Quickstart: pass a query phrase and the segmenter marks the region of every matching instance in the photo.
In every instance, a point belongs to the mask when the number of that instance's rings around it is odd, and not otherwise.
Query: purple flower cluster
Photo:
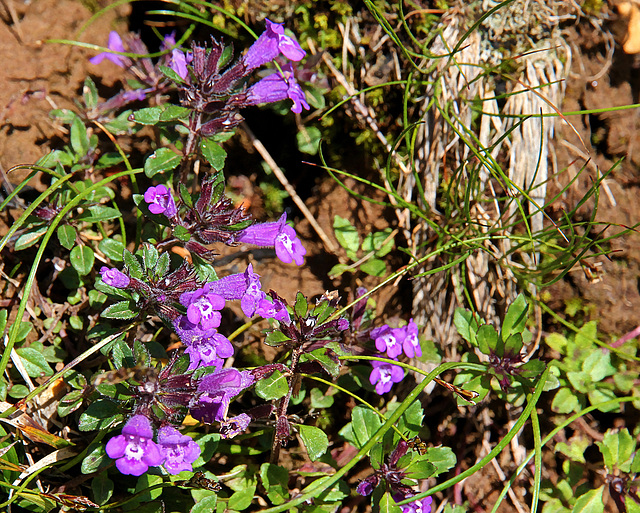
[[[222,367],[225,359],[233,355],[233,347],[230,341],[216,330],[221,320],[220,310],[224,307],[226,300],[240,300],[243,313],[249,317],[256,315],[266,318],[274,318],[285,324],[290,324],[291,320],[285,304],[280,300],[269,297],[261,289],[260,276],[253,271],[253,266],[249,264],[245,272],[230,275],[206,284],[202,288],[180,295],[180,301],[188,313],[179,317],[174,322],[174,329],[187,348],[185,353],[189,354],[191,362],[190,370],[205,366]]]
[[[293,101],[293,112],[299,113],[304,109],[309,109],[305,94],[295,80],[293,68],[289,62],[281,66],[283,71],[267,76],[248,89],[240,84],[247,79],[254,70],[281,55],[292,61],[300,61],[306,54],[295,39],[285,34],[283,25],[274,23],[266,19],[266,29],[242,57],[225,69],[221,60],[223,49],[221,44],[212,39],[211,49],[193,43],[191,52],[184,53],[177,49],[172,52],[169,66],[183,80],[179,85],[181,104],[206,119],[199,119],[190,124],[190,129],[204,136],[210,136],[218,132],[231,129],[239,124],[243,119],[237,110],[250,106],[289,99]]]
[[[371,338],[375,341],[376,349],[381,352],[386,352],[388,357],[392,359],[396,359],[403,353],[410,358],[422,356],[422,352],[419,342],[419,337],[418,328],[412,318],[406,326],[399,328],[392,328],[386,325],[376,328],[371,331]]]
[[[399,328],[392,328],[386,324],[371,331],[370,337],[375,341],[376,349],[382,353],[386,352],[386,356],[390,359],[397,360],[400,355],[404,354],[409,357],[421,357],[422,351],[419,342],[418,328],[412,318],[406,326]],[[394,383],[399,383],[404,378],[404,370],[400,367],[389,362],[372,361],[373,370],[370,375],[370,383],[375,386],[376,393],[381,395],[391,390]]]
[[[110,439],[106,446],[107,455],[111,458],[116,460],[116,467],[123,474],[139,476],[146,472],[148,468],[162,465],[168,473],[175,475],[184,470],[192,471],[192,463],[199,457],[201,450],[197,443],[188,436],[180,434],[175,428],[168,426],[161,428],[158,433],[157,443],[152,441],[153,433],[151,422],[146,416],[137,414],[133,416],[123,427],[122,434]]]

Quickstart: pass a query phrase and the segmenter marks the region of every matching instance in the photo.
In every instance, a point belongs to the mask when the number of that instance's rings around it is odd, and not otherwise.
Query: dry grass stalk
[[[567,5],[562,2],[542,2],[538,0],[517,0],[490,16],[464,42],[460,51],[450,58],[442,58],[428,80],[433,84],[425,96],[422,120],[414,163],[425,191],[422,206],[437,212],[439,190],[443,180],[454,171],[462,169],[472,156],[469,147],[477,137],[479,151],[491,161],[498,158],[510,181],[506,193],[521,200],[530,217],[528,221],[533,232],[543,230],[543,215],[541,209],[545,203],[549,147],[553,136],[554,118],[539,115],[553,113],[560,106],[564,92],[564,78],[568,75],[571,51],[560,35],[559,20],[567,17]],[[461,283],[468,283],[475,310],[489,322],[496,322],[501,316],[503,308],[514,299],[518,291],[515,278],[509,268],[510,257],[506,256],[501,264],[496,263],[511,250],[507,240],[487,245],[467,258],[465,266],[414,279],[413,315],[417,323],[425,325],[425,336],[447,349],[447,357],[452,357],[458,336],[452,322],[455,306],[469,306],[464,299]],[[498,202],[493,191],[491,169],[483,168],[479,171],[477,197],[492,200],[471,207],[471,221],[485,233],[489,227],[500,228],[518,215],[515,201],[511,200],[505,205]],[[457,45],[474,18],[471,12],[461,3],[443,16],[439,25],[440,33],[429,50],[435,55],[447,55]],[[503,76],[483,71],[497,68],[508,59],[518,65],[518,72]],[[435,235],[431,229],[421,227],[414,232],[414,248]],[[402,185],[405,198],[410,199],[415,193],[414,177],[406,174]],[[500,106],[496,91],[497,86],[504,86],[508,99]],[[447,121],[437,107],[428,104],[432,98],[451,116],[452,124]],[[476,121],[473,100],[481,100],[482,112]],[[420,272],[435,268],[444,263],[434,258]],[[482,4],[485,13],[499,3],[487,0]],[[511,53],[504,50],[503,40],[512,42]],[[511,129],[510,138],[500,141],[505,132]],[[526,191],[531,202],[527,203],[521,192]],[[423,255],[433,248],[426,246],[421,249]],[[500,234],[508,234],[505,227]]]

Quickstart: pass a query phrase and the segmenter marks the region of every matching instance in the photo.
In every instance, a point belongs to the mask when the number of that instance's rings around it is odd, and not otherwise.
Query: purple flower
[[[252,45],[244,56],[243,61],[248,71],[252,70],[274,59],[281,53],[290,60],[295,61],[299,61],[307,54],[295,39],[289,36],[285,35],[283,24],[274,23],[266,18],[266,29]]]
[[[149,187],[144,194],[144,199],[149,205],[150,212],[154,214],[164,214],[166,217],[171,218],[177,214],[177,210],[175,202],[168,188],[164,185],[160,184],[161,185]]]
[[[378,361],[371,361],[373,369],[370,375],[370,383],[375,386],[375,390],[377,394],[382,395],[391,390],[393,383],[399,383],[404,377],[404,370],[399,366],[390,363]]]
[[[93,64],[96,65],[103,61],[106,58],[122,68],[126,67],[126,57],[109,52],[102,52],[88,60]],[[126,52],[121,39],[118,33],[112,30],[109,35],[107,49],[118,52]]]
[[[422,357],[422,350],[420,345],[418,327],[411,318],[409,322],[404,328],[405,332],[405,336],[404,340],[402,344],[403,346],[404,352],[409,358],[418,357]]]
[[[402,513],[430,513],[433,499],[430,496],[401,506]],[[396,500],[394,496],[394,500],[398,502],[405,499],[408,497],[400,497]]]
[[[122,96],[123,102],[143,101],[146,97],[147,89],[135,89],[135,90],[123,92]]]
[[[373,329],[370,336],[375,341],[376,349],[381,352],[386,352],[388,357],[395,360],[402,353],[405,334],[404,329],[393,329],[386,325],[383,326]]]
[[[116,288],[123,289],[128,287],[130,283],[130,278],[125,274],[118,270],[114,268],[110,268],[103,266],[100,270],[101,278],[104,283],[109,286]]]
[[[375,488],[379,483],[380,480],[379,475],[375,474],[363,480],[357,485],[356,492],[363,496],[367,496],[371,494]]]
[[[255,313],[259,303],[266,295],[261,289],[260,276],[254,272],[250,263],[244,273],[239,273],[227,276],[210,283],[210,291],[221,296],[226,300],[234,300],[241,299],[241,307],[244,314],[251,318]]]
[[[139,476],[146,472],[150,466],[157,466],[161,464],[164,458],[156,444],[152,441],[153,433],[152,427],[148,418],[142,415],[135,415],[125,424],[121,435],[111,438],[106,446],[106,452],[110,458],[116,459],[116,466],[121,473],[130,475]]]
[[[229,340],[214,328],[206,330],[199,329],[196,325],[192,324],[185,316],[181,316],[174,323],[174,327],[178,335],[187,348],[184,352],[190,356],[190,362],[189,371],[204,366],[210,366],[221,367],[224,363],[224,359],[231,357],[234,352],[234,348]]]
[[[188,73],[187,64],[193,60],[193,55],[189,52],[186,53],[178,49],[173,49],[171,53],[171,59],[170,57],[169,67],[173,70],[183,79],[187,79]]]
[[[276,72],[265,77],[249,88],[247,92],[247,105],[254,105],[272,103],[284,100],[288,98],[293,101],[292,112],[299,113],[304,109],[309,111],[310,107],[306,100],[305,93],[295,79],[291,63],[288,63],[282,66],[283,73]]]
[[[285,212],[277,222],[261,223],[252,225],[246,228],[238,238],[238,242],[251,244],[263,247],[270,247],[275,246],[276,255],[283,263],[290,263],[294,261],[296,265],[302,265],[304,261],[303,257],[306,253],[306,249],[302,245],[294,229],[286,224],[286,214]]]
[[[187,317],[189,322],[203,330],[207,330],[219,327],[221,320],[221,315],[219,311],[224,307],[225,301],[223,297],[217,294],[211,292],[211,283],[207,283],[204,287],[195,291],[183,293],[180,297],[180,303],[187,308]]]
[[[157,441],[160,451],[164,458],[163,466],[169,474],[176,475],[183,471],[193,471],[192,463],[200,456],[201,450],[198,444],[190,437],[186,435],[182,435],[179,431],[169,425],[159,429]]]
[[[193,402],[190,409],[191,415],[198,420],[208,423],[225,420],[231,399],[253,384],[254,380],[252,374],[248,371],[239,371],[234,368],[218,369],[210,374],[205,375],[201,380],[198,389],[198,397]]]
[[[260,300],[256,309],[255,314],[266,319],[272,318],[284,324],[289,325],[291,324],[291,318],[284,302],[265,295],[265,297]]]

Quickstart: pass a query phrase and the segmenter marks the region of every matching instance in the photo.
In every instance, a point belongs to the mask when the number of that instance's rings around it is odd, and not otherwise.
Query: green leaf
[[[163,109],[160,107],[152,107],[150,108],[145,108],[137,110],[133,114],[133,121],[140,124],[147,125],[154,125],[158,123]]]
[[[87,130],[83,122],[79,117],[75,117],[71,125],[70,132],[70,141],[72,149],[77,156],[85,156],[89,149],[89,139],[87,135]]]
[[[457,459],[451,448],[447,447],[432,447],[427,449],[426,455],[425,455],[428,460],[435,465],[436,471],[435,476],[448,471],[456,465]]]
[[[154,274],[157,279],[161,279],[163,277],[169,272],[170,268],[170,258],[169,253],[165,252],[160,255],[155,268]]]
[[[16,384],[11,387],[8,392],[8,395],[13,398],[17,399],[21,399],[27,396],[29,392],[29,390],[26,386],[18,384]]]
[[[546,369],[546,364],[540,360],[533,359],[523,365],[519,369],[519,373],[521,377],[531,379],[538,377]]]
[[[57,408],[58,416],[63,417],[71,413],[76,410],[82,405],[83,401],[83,390],[73,390],[62,398],[58,404]]]
[[[313,388],[310,393],[311,408],[328,408],[332,406],[334,402],[333,396],[329,395],[325,395],[321,390],[317,388]]]
[[[83,89],[83,99],[87,110],[92,110],[97,106],[99,97],[98,96],[98,92],[94,82],[91,78],[87,77],[84,82]]]
[[[221,171],[224,167],[227,154],[225,150],[220,145],[209,138],[204,138],[201,143],[201,150],[204,157],[211,165],[214,170]]]
[[[179,84],[184,84],[185,82],[184,80],[176,71],[169,67],[161,65],[158,66],[159,71],[169,79]]]
[[[308,301],[306,297],[299,291],[296,296],[296,301],[294,306],[294,310],[297,315],[302,318],[306,317],[308,310]]]
[[[125,248],[123,243],[119,241],[109,238],[105,238],[99,242],[98,247],[101,252],[108,258],[113,261],[119,262],[123,262],[123,255]]]
[[[147,473],[143,473],[137,480],[135,491],[136,493],[143,492],[137,498],[143,502],[148,502],[158,498],[162,495],[162,488],[156,486],[163,482],[162,476],[154,475]],[[161,507],[158,511],[162,511]]]
[[[114,319],[127,320],[135,318],[139,315],[139,311],[134,311],[135,305],[132,301],[120,301],[108,307],[102,312],[101,316],[105,318]]]
[[[193,208],[193,199],[187,188],[184,184],[180,182],[179,185],[179,193],[180,197],[184,203],[184,204],[190,208]]]
[[[74,269],[82,276],[89,274],[93,267],[95,259],[93,250],[87,246],[76,246],[71,250],[70,257],[70,262]]]
[[[501,332],[501,337],[504,342],[513,334],[518,333],[522,333],[525,328],[528,310],[528,305],[525,298],[522,294],[519,294],[512,304],[508,308],[503,321]]]
[[[569,440],[569,443],[561,442],[555,445],[555,452],[559,452],[563,454],[573,461],[581,463],[587,463],[584,457],[584,453],[591,444],[590,440],[588,438],[577,435]]]
[[[107,152],[102,154],[98,160],[95,166],[96,169],[105,169],[113,167],[123,162],[123,158],[119,153],[113,152]]]
[[[406,476],[410,479],[426,479],[435,475],[437,471],[436,467],[433,463],[429,461],[424,457],[413,458],[410,464],[406,468]]]
[[[333,225],[335,236],[342,247],[347,251],[356,254],[360,246],[360,238],[356,228],[346,219],[338,215],[336,215],[334,219]]]
[[[150,178],[158,173],[175,169],[180,163],[182,156],[177,154],[169,148],[159,148],[145,160],[144,167],[145,175]]]
[[[566,387],[561,387],[558,391],[553,399],[551,407],[554,412],[559,413],[571,413],[577,410],[580,404],[578,398],[572,390]]]
[[[32,348],[19,348],[15,350],[20,357],[27,373],[29,376],[34,378],[44,376],[49,376],[53,375],[53,371],[42,353]]]
[[[166,104],[164,109],[160,116],[159,121],[165,122],[176,121],[182,119],[186,119],[191,111],[190,109],[178,105]]]
[[[95,205],[90,207],[82,213],[77,216],[77,219],[92,223],[110,220],[122,217],[121,213],[118,209],[102,205]]]
[[[636,444],[634,439],[629,433],[626,427],[617,432],[608,429],[603,438],[603,442],[596,442],[603,456],[605,466],[610,474],[614,474],[614,469],[616,468],[623,472],[628,473],[630,472],[633,453],[635,452]]]
[[[571,371],[566,374],[567,378],[574,389],[579,392],[583,393],[587,393],[592,386],[592,382],[590,376],[585,372],[575,372]]]
[[[118,412],[118,406],[113,402],[109,400],[98,400],[90,404],[86,411],[80,416],[79,423],[79,427],[80,431],[105,430],[114,425],[117,421],[122,419],[122,415]]]
[[[572,510],[572,513],[603,513],[604,509],[603,496],[604,486],[602,486],[597,489],[589,491],[578,498]]]
[[[288,483],[289,477],[289,471],[283,467],[269,463],[263,463],[260,468],[260,477],[267,494],[273,505],[279,505],[284,503],[289,497]]]
[[[15,251],[20,251],[28,248],[32,246],[37,243],[40,239],[48,230],[48,226],[45,225],[30,229],[25,233],[24,233],[17,238],[14,247]]]
[[[142,247],[142,255],[143,267],[146,271],[146,274],[150,274],[151,270],[155,269],[157,264],[159,255],[157,249],[153,245],[148,243],[144,243]]]
[[[521,333],[514,333],[507,338],[504,344],[504,351],[505,355],[519,355],[523,347],[523,338]]]
[[[195,505],[191,508],[190,513],[212,513],[216,512],[217,495],[211,495],[201,499],[197,501]]]
[[[310,126],[305,129],[300,131],[296,134],[296,138],[299,151],[310,155],[316,155],[318,152],[319,146],[321,139],[321,131],[316,127]]]
[[[173,235],[180,240],[184,242],[188,242],[191,238],[191,234],[188,229],[180,225],[178,225],[173,228]]]
[[[61,124],[71,124],[77,116],[74,112],[68,109],[55,109],[50,111],[49,116],[54,119],[58,120]],[[35,165],[44,165],[39,162]]]
[[[298,427],[300,436],[307,450],[308,455],[311,461],[315,461],[325,453],[329,444],[328,438],[325,432],[321,429],[315,426],[299,425]]]
[[[376,413],[370,409],[362,406],[356,406],[352,412],[352,429],[357,442],[357,448],[360,449],[370,440],[373,435],[382,424],[380,419]]]
[[[367,234],[364,238],[362,245],[362,250],[368,253],[375,250],[375,256],[379,258],[383,257],[393,249],[395,244],[393,237],[384,244],[384,242],[388,239],[392,232],[392,228],[386,228],[384,231]]]
[[[547,345],[559,353],[564,354],[568,343],[567,338],[560,334],[553,333],[544,338]]]
[[[615,400],[617,397],[616,393],[613,389],[607,388],[596,388],[589,391],[588,394],[589,402],[593,405],[609,401]],[[607,412],[615,411],[619,409],[619,405],[615,404],[610,405],[602,407],[598,407],[598,411]]]
[[[315,361],[319,363],[326,372],[335,378],[339,375],[341,366],[340,367],[340,362],[331,357],[328,348],[318,348],[310,353],[305,353],[301,359],[303,361]]]
[[[130,276],[139,279],[144,279],[144,272],[142,266],[136,257],[132,253],[127,250],[123,251],[123,259],[128,271]]]
[[[74,227],[69,225],[60,225],[57,229],[56,233],[61,245],[66,249],[69,250],[74,246],[76,238],[76,231]]]
[[[616,368],[611,363],[611,357],[609,351],[603,353],[601,350],[595,350],[584,361],[581,369],[591,377],[592,382],[596,383],[601,381],[605,378],[616,373]]]
[[[22,321],[18,329],[16,336],[16,342],[21,342],[21,341],[26,339],[26,338],[33,328],[33,324],[31,322],[27,321]]]
[[[100,505],[103,505],[108,502],[112,495],[114,490],[114,485],[113,481],[109,479],[106,473],[102,473],[94,477],[91,483],[94,501]]]
[[[339,264],[334,265],[329,272],[328,275],[331,279],[338,277],[347,271],[353,272],[356,270],[352,269],[349,265],[339,263]]]
[[[458,332],[462,338],[474,346],[478,346],[477,339],[478,323],[473,314],[469,311],[459,307],[455,309],[454,316],[454,324]]]
[[[271,400],[278,399],[286,395],[289,389],[288,383],[286,378],[280,371],[276,371],[268,377],[257,382],[255,386],[255,391],[258,396],[265,400]]]
[[[386,492],[380,500],[379,505],[379,509],[380,513],[402,513],[401,507],[396,504],[390,493],[391,492]]]
[[[268,333],[263,342],[270,346],[276,347],[291,340],[288,336],[281,332],[276,330]]]
[[[493,326],[484,324],[477,329],[477,343],[478,347],[483,354],[489,355],[493,353],[501,357],[505,354],[501,351],[502,347],[497,347],[503,345],[498,343],[498,334]]]
[[[86,475],[95,472],[101,468],[111,464],[112,460],[106,455],[105,444],[103,443],[92,444],[87,449],[87,455],[83,460],[81,466],[81,472]]]
[[[383,261],[376,258],[370,258],[360,265],[360,270],[366,273],[371,276],[380,277],[385,276],[387,270],[386,265]]]
[[[124,367],[129,368],[134,367],[135,363],[132,350],[124,340],[120,339],[113,342],[111,351],[112,357],[115,365],[117,369]]]

